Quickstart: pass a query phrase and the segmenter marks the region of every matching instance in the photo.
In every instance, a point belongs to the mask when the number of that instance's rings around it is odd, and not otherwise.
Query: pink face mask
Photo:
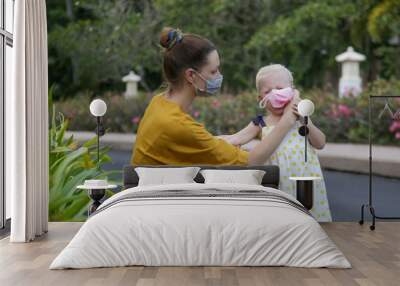
[[[277,109],[280,108],[284,107],[287,103],[291,101],[294,96],[294,90],[290,87],[286,87],[288,88],[278,89],[273,89],[267,94],[264,97],[259,103],[260,108],[265,108],[266,105],[268,101],[271,103],[272,107]]]

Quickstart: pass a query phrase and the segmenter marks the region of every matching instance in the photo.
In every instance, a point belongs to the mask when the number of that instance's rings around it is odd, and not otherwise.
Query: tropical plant
[[[51,104],[51,120],[49,132],[49,221],[81,221],[85,219],[87,208],[90,200],[86,193],[76,189],[77,185],[81,184],[87,179],[107,178],[122,171],[103,171],[101,167],[105,163],[110,162],[111,158],[107,155],[109,147],[101,147],[99,164],[96,165],[97,154],[96,147],[97,136],[86,142],[81,146],[78,146],[78,142],[71,136],[65,139],[65,133],[68,128],[68,122],[60,112],[56,117],[55,107],[52,103],[51,96],[48,104]],[[109,191],[107,195],[113,195]]]

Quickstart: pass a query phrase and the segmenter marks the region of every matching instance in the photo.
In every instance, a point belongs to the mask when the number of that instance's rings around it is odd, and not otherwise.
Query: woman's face
[[[272,75],[267,78],[261,78],[260,81],[259,86],[260,86],[259,90],[258,101],[259,101],[263,98],[273,89],[281,89],[289,87],[293,87],[292,86],[289,80],[288,80],[283,76],[281,74],[277,73],[276,75]],[[280,108],[276,108],[272,107],[271,103],[268,101],[266,105],[266,109],[270,112],[275,115],[282,115],[284,111],[284,109],[286,105]]]
[[[208,54],[206,64],[201,67],[197,72],[192,73],[193,78],[192,79],[196,87],[202,90],[206,90],[206,80],[210,79],[214,79],[218,77],[220,75],[220,71],[219,69],[220,65],[220,61],[218,53],[216,50],[214,50]]]

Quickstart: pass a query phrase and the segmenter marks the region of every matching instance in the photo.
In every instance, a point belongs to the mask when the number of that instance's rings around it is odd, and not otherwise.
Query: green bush
[[[357,143],[364,144],[368,143],[368,139],[369,95],[381,96],[384,95],[400,95],[400,81],[396,80],[377,80],[369,85],[364,92],[357,97],[350,96],[341,98],[329,92],[325,92],[321,90],[314,90],[306,92],[303,97],[311,99],[316,104],[316,110],[312,118],[325,133],[329,142]],[[372,140],[374,144],[389,145],[394,145],[399,143],[400,137],[400,126],[398,127],[399,122],[391,118],[387,112],[382,118],[378,118],[385,105],[385,99],[374,99],[371,105],[372,123]],[[400,99],[390,99],[390,105],[393,112],[400,109]]]
[[[351,96],[340,98],[331,91],[316,89],[301,91],[301,97],[311,99],[315,104],[316,108],[312,121],[326,134],[328,142],[363,143],[368,143],[368,94],[383,95],[389,94],[400,95],[400,80],[379,80],[370,84],[362,94],[357,97]],[[258,107],[256,92],[244,92],[237,95],[221,95],[213,97],[200,97],[195,100],[190,113],[194,119],[204,124],[207,129],[214,135],[229,134],[236,132],[247,125],[256,115],[266,113]],[[105,117],[105,126],[112,132],[135,133],[151,96],[143,94],[139,98],[125,100],[121,95],[108,95],[104,97],[109,109]],[[372,107],[374,138],[373,142],[377,144],[399,144],[400,130],[399,124],[387,115],[379,119],[377,118],[385,104],[385,100],[375,100]],[[71,130],[95,130],[95,121],[88,111],[89,99],[84,96],[59,103],[59,110],[68,116],[71,122]],[[400,100],[391,100],[391,105],[394,111],[400,108]]]
[[[139,93],[138,97],[126,99],[121,95],[108,93],[101,98],[107,103],[107,111],[104,117],[102,118],[105,128],[111,132],[136,133],[139,122],[151,98],[151,94]],[[91,95],[86,93],[57,103],[57,111],[63,113],[70,123],[68,128],[71,130],[78,130],[95,131],[96,127],[96,119],[90,114],[89,106],[92,99]]]
[[[213,97],[206,97],[195,99],[191,112],[192,117],[204,124],[207,129],[214,135],[227,134],[236,132],[247,125],[260,111],[257,102],[257,94],[248,92],[246,93],[242,93],[236,96],[228,95],[224,95]]]

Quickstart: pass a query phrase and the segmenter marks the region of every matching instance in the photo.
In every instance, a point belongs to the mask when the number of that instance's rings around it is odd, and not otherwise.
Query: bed
[[[124,171],[124,190],[103,202],[98,209],[84,224],[72,240],[52,262],[49,269],[112,267],[138,265],[151,266],[271,266],[351,268],[350,263],[304,206],[292,197],[277,189],[279,182],[279,168],[275,166],[252,166],[248,167],[230,166],[198,166],[202,169],[247,170],[254,169],[266,171],[260,185],[205,183],[200,172],[195,178],[195,183],[143,186],[138,186],[139,178],[134,166],[125,166]],[[168,168],[177,166],[164,166]]]

